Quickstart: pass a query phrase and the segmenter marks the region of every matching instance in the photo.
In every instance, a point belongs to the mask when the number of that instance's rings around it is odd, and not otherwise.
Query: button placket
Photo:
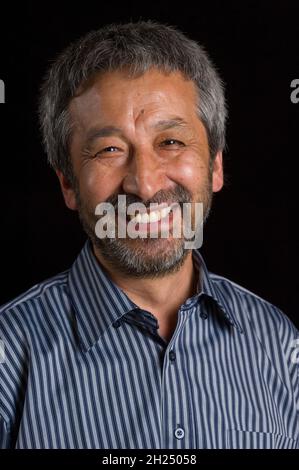
[[[177,393],[182,391],[175,391],[173,387],[179,381],[180,373],[176,366],[178,365],[178,353],[177,349],[179,345],[178,340],[179,335],[183,332],[184,326],[189,316],[190,309],[180,309],[178,318],[178,322],[174,333],[168,345],[163,366],[162,383],[162,402],[161,417],[163,433],[162,447],[167,448],[173,448],[176,441],[179,446],[179,442],[183,443],[182,439],[188,440],[184,444],[188,445],[189,441],[189,436],[187,439],[185,428],[180,423],[184,422],[185,415],[184,409],[187,407],[187,403],[178,409],[174,404],[179,399]],[[174,390],[175,395],[171,396],[169,393],[170,390]],[[167,416],[167,423],[163,419]],[[183,400],[185,403],[185,398],[181,397]],[[173,413],[174,408],[177,412]]]

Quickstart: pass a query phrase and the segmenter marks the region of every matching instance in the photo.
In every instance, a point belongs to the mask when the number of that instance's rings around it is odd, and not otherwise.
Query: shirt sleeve
[[[9,449],[11,446],[10,431],[9,433],[8,427],[6,423],[2,417],[0,415],[0,449]]]

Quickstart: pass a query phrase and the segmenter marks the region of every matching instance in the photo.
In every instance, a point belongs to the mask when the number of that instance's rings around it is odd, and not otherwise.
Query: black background
[[[14,3],[1,5],[0,76],[6,87],[6,104],[0,104],[1,206],[1,261],[0,304],[6,302],[36,283],[69,267],[79,252],[85,239],[75,214],[65,208],[55,173],[47,166],[38,129],[36,109],[39,84],[49,62],[72,40],[107,23],[143,19],[152,19],[174,25],[205,46],[216,64],[225,83],[229,112],[227,139],[228,147],[225,153],[226,187],[215,196],[213,209],[204,233],[203,255],[210,270],[227,277],[249,289],[278,306],[299,326],[299,316],[297,308],[298,278],[297,273],[297,238],[293,235],[297,219],[297,177],[299,104],[291,104],[290,97],[292,80],[299,77],[299,9],[295,2],[285,1],[276,5],[267,1],[227,2],[183,2],[179,4],[168,2],[135,3],[128,1],[119,4],[112,2],[51,2],[46,3],[28,2],[22,6]]]

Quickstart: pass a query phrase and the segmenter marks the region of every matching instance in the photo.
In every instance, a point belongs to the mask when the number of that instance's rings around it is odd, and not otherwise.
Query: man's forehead
[[[94,138],[119,133],[127,125],[136,125],[140,124],[157,131],[173,128],[186,128],[194,125],[194,119],[198,122],[197,107],[197,100],[194,95],[194,83],[184,79],[180,73],[164,73],[156,70],[152,70],[135,78],[129,77],[127,73],[120,71],[99,74],[92,84],[83,92],[72,100],[69,108],[73,122],[77,129],[81,128],[84,133],[88,132],[87,141]]]
[[[93,75],[78,88],[71,102],[83,96],[87,99],[90,94],[97,95],[102,98],[106,96],[110,92],[117,92],[121,90],[126,90],[128,94],[135,92],[136,96],[141,90],[142,98],[153,93],[157,95],[161,92],[161,95],[168,93],[179,97],[181,91],[185,97],[188,93],[193,98],[197,97],[197,89],[195,83],[191,80],[184,77],[180,71],[166,72],[153,68],[141,74],[133,75],[124,69],[106,72],[100,72]]]

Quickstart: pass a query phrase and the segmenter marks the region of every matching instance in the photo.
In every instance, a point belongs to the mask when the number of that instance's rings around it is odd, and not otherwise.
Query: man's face
[[[99,75],[72,99],[69,109],[74,126],[70,146],[70,152],[76,184],[73,188],[67,185],[65,178],[58,172],[67,206],[79,211],[80,219],[98,254],[120,271],[132,276],[145,277],[161,276],[179,269],[187,255],[183,238],[173,238],[171,228],[169,238],[119,238],[109,239],[99,239],[95,234],[95,226],[98,218],[95,214],[95,207],[102,202],[110,202],[116,206],[118,195],[127,195],[127,203],[142,202],[147,208],[151,202],[169,206],[173,203],[200,202],[204,203],[204,216],[208,214],[213,192],[222,188],[222,155],[218,153],[211,169],[207,133],[197,114],[198,97],[194,84],[179,73],[165,74],[154,69],[137,78],[131,78],[124,72],[119,71]]]

